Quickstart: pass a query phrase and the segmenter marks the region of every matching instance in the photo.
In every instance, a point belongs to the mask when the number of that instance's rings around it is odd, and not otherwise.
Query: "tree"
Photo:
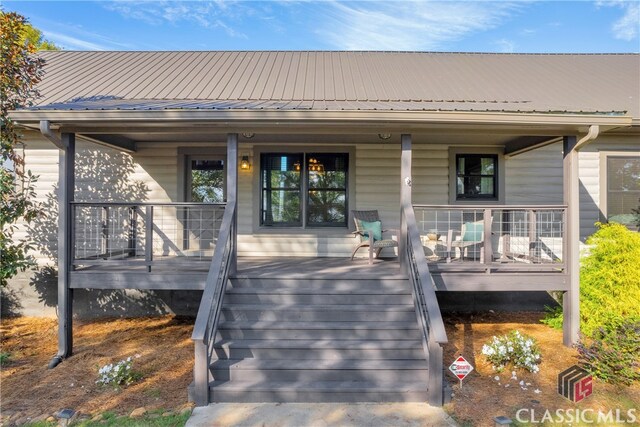
[[[0,126],[1,130],[0,149],[0,285],[5,287],[8,279],[32,265],[34,261],[28,253],[33,244],[25,239],[13,239],[19,222],[29,222],[36,218],[40,213],[38,204],[35,200],[35,191],[34,184],[38,178],[29,171],[24,172],[24,160],[15,149],[20,143],[21,136],[18,129],[9,116],[9,111],[30,106],[39,95],[36,86],[42,78],[44,61],[33,55],[37,49],[28,33],[31,27],[23,16],[13,12],[0,14]]]

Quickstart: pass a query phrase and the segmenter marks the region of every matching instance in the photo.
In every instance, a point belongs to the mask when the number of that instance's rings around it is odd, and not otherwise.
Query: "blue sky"
[[[24,15],[51,40],[68,50],[287,50],[395,50],[509,52],[640,52],[640,0],[580,1],[422,1],[416,2],[394,1],[237,1],[233,0],[205,1],[26,1],[0,1],[4,11],[17,11]]]

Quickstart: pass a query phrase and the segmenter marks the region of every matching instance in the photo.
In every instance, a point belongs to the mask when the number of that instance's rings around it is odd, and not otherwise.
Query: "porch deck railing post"
[[[536,210],[532,209],[526,212],[529,218],[529,257],[535,264],[537,257],[539,245],[537,239],[537,217]]]
[[[406,248],[408,236],[406,219],[402,212],[402,207],[411,205],[412,201],[411,180],[412,158],[412,138],[411,134],[401,134],[401,166],[400,201],[401,210],[400,217],[400,231],[398,253],[401,271],[407,272],[409,263],[406,257],[407,252]]]
[[[484,241],[483,254],[483,259],[485,265],[486,263],[488,270],[493,260],[492,233],[492,209],[484,209],[483,214],[483,237]]]
[[[74,199],[75,175],[75,133],[61,133],[62,150],[59,155],[59,177],[58,200],[59,205],[58,232],[58,351],[49,364],[49,368],[55,367],[65,358],[69,357],[72,353],[73,346],[72,319],[73,290],[69,285],[69,272],[72,264],[74,243],[72,233],[73,212],[72,203]]]
[[[148,205],[145,209],[145,214],[146,218],[145,225],[145,261],[147,265],[147,271],[151,272],[151,266],[153,259],[153,233],[154,211],[154,206]]]
[[[129,209],[129,245],[128,243],[129,255],[131,257],[136,257],[137,235],[137,212],[135,206],[131,206]]]
[[[227,136],[227,207],[231,204],[234,206],[234,216],[232,222],[232,229],[230,257],[230,262],[229,269],[230,275],[235,275],[237,271],[237,204],[238,182],[238,133],[229,133]]]

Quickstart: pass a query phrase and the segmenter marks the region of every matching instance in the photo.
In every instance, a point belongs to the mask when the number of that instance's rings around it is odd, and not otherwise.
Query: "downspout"
[[[40,131],[43,136],[49,140],[60,149],[63,150],[65,149],[64,145],[62,142],[61,138],[52,131],[50,126],[50,122],[47,120],[41,120],[40,123]]]
[[[576,152],[597,138],[599,134],[599,125],[591,125],[587,134],[577,142],[574,148]]]
[[[65,146],[62,141],[62,139],[51,130],[50,123],[48,120],[42,120],[39,127],[42,135],[49,140],[61,150],[65,151]],[[65,355],[59,351],[52,359],[48,364],[48,368],[51,369],[55,368],[57,365],[61,363]]]

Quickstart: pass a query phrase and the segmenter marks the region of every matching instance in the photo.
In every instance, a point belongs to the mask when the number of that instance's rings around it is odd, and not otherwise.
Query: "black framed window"
[[[269,153],[261,155],[261,224],[271,226],[302,226],[301,206],[302,180],[301,165],[303,161],[303,155],[299,153],[273,154]]]
[[[347,227],[348,153],[263,153],[261,157],[261,225],[266,226]]]
[[[306,155],[307,175],[307,224],[313,226],[347,226],[347,184],[348,158],[347,154],[310,153]]]
[[[456,200],[475,199],[498,199],[498,156],[487,154],[456,154]]]
[[[607,189],[606,202],[607,221],[617,222],[633,228],[637,227],[638,215],[633,211],[639,208],[640,202],[640,157],[636,156],[617,156],[609,155],[606,160],[607,174]]]

